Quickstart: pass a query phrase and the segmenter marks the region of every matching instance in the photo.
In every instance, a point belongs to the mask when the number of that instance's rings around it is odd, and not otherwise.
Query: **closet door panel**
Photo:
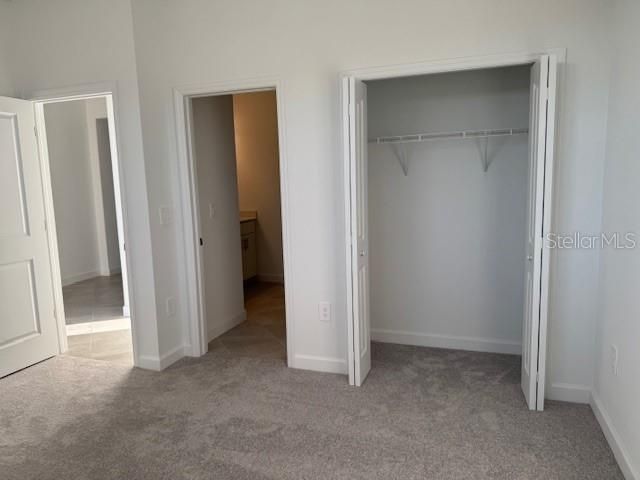
[[[523,316],[522,368],[521,383],[528,407],[532,410],[542,410],[544,405],[544,393],[546,346],[547,303],[548,281],[549,253],[545,251],[543,239],[550,226],[551,202],[550,190],[553,159],[553,117],[555,113],[555,58],[551,56],[544,56],[532,66],[531,73],[529,143],[529,168],[527,214],[527,232],[525,280],[525,302]]]
[[[352,283],[353,331],[351,337],[354,362],[354,384],[360,386],[364,381],[371,368],[370,327],[369,259],[367,169],[368,169],[367,148],[367,118],[366,85],[361,81],[351,78],[349,82],[349,129],[350,165],[351,231]]]

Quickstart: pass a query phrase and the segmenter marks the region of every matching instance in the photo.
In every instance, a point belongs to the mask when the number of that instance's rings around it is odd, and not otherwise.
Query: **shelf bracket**
[[[406,145],[401,143],[391,143],[390,146],[400,165],[403,172],[404,176],[408,176],[408,155]]]
[[[483,172],[487,172],[491,162],[488,155],[488,142],[489,138],[485,136],[486,137],[481,137],[476,139],[476,144],[478,148],[482,164]]]

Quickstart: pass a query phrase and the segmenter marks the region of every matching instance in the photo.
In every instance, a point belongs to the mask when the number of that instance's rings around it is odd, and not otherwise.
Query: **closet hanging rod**
[[[368,140],[370,144],[386,144],[411,143],[443,139],[486,138],[500,136],[507,136],[524,134],[528,134],[528,128],[512,128],[510,129],[480,130],[474,130],[450,132],[411,134],[407,135],[379,137]]]

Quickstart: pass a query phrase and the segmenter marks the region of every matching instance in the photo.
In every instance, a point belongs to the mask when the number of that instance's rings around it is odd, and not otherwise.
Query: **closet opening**
[[[396,358],[397,368],[411,368],[416,374],[433,375],[434,388],[440,384],[439,372],[446,372],[469,384],[503,381],[521,384],[529,409],[543,409],[549,252],[543,247],[543,236],[550,226],[551,187],[555,85],[555,58],[545,55],[533,61],[504,66],[392,77],[346,77],[343,84],[345,96],[345,156],[349,322],[350,384],[361,385],[370,371],[374,376],[377,368],[391,368],[388,361],[377,364],[376,359]]]
[[[280,182],[280,157],[276,90],[266,90],[195,96],[186,100],[189,119],[191,164],[193,171],[192,197],[194,201],[197,238],[197,270],[203,326],[208,351],[233,356],[287,360],[287,334],[285,308],[285,287]]]

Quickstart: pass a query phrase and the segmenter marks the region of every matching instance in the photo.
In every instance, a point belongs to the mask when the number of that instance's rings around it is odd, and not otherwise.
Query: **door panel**
[[[41,171],[35,135],[35,122],[32,102],[0,97],[0,168],[3,173],[0,179],[0,202],[3,206],[0,218],[0,378],[58,353],[57,326],[54,311],[49,253],[46,234]]]
[[[3,207],[0,211],[0,237],[21,236],[27,235],[26,203],[24,195],[24,183],[23,170],[18,138],[19,134],[17,114],[10,112],[1,112],[0,117],[0,170],[2,174],[0,178],[0,191],[2,191]]]
[[[352,261],[353,329],[354,384],[360,386],[364,381],[371,367],[369,292],[368,200],[367,183],[367,116],[366,85],[361,81],[351,78],[349,82],[349,94],[350,122],[349,127],[350,149],[350,179],[352,222],[351,221]]]
[[[197,193],[198,231],[203,243],[199,248],[199,261],[203,314],[206,319],[208,342],[228,330],[229,319],[235,318],[243,305],[243,272],[241,230],[239,214],[233,104],[232,95],[215,96],[195,98],[191,100],[193,154]]]
[[[30,259],[5,264],[0,266],[0,308],[2,312],[3,324],[0,330],[0,345],[8,345],[23,340],[41,333],[39,316],[35,302],[36,298],[33,268],[33,263]]]
[[[542,59],[531,66],[529,145],[529,167],[528,182],[526,264],[525,273],[525,302],[523,316],[522,368],[521,381],[523,390],[528,407],[532,410],[543,410],[544,394],[546,343],[546,326],[548,275],[548,254],[543,247],[543,239],[550,226],[551,199],[550,192],[550,181],[553,162],[553,121],[549,121],[549,117],[554,115],[555,83],[555,57],[543,55]]]

